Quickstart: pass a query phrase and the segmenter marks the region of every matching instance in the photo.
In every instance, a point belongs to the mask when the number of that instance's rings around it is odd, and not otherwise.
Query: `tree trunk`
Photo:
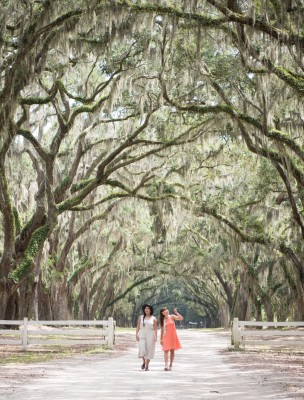
[[[249,316],[248,314],[249,312],[249,305],[248,284],[248,275],[246,271],[241,271],[240,276],[240,282],[236,295],[236,299],[234,308],[232,318],[236,317],[240,320],[247,320]]]
[[[19,318],[22,319],[26,317],[31,318],[35,317],[34,316],[33,304],[34,296],[34,282],[31,281],[29,277],[20,285],[19,290],[19,304],[20,302],[19,311]]]
[[[38,286],[37,291],[39,295],[38,306],[38,320],[53,320],[53,317],[51,303],[50,295],[49,291],[45,288],[43,286],[40,280],[37,285]]]
[[[68,308],[68,291],[67,286],[66,277],[64,277],[63,281],[56,284],[55,285],[55,289],[54,308],[54,320],[66,320],[70,319],[70,314]]]
[[[227,328],[229,327],[230,319],[230,307],[226,304],[222,304],[224,305],[219,308],[218,318],[220,323],[220,326]]]
[[[8,298],[8,294],[9,290],[8,290],[6,282],[6,278],[2,278],[0,281],[0,319],[5,319],[7,304]]]
[[[2,257],[0,257],[0,319],[4,319],[5,315],[9,315],[9,319],[13,319],[9,310],[7,310],[9,298],[10,290],[8,279],[9,273],[11,269],[13,256],[14,256],[15,223],[12,205],[10,198],[8,184],[5,172],[5,155],[10,142],[9,140],[0,151],[4,151],[0,155],[0,211],[2,215],[1,219],[1,223],[3,226],[4,233],[3,252]],[[3,130],[0,134],[4,134]],[[1,114],[0,116],[0,123],[1,121]],[[9,308],[11,311],[11,304]]]
[[[253,294],[252,297],[252,302],[255,309],[255,315],[256,321],[262,321],[262,308],[261,301],[259,300],[255,294]]]
[[[266,315],[267,321],[272,322],[274,321],[274,315],[270,297],[265,295],[261,298],[262,304],[263,304]]]
[[[78,315],[79,319],[85,320],[89,320],[90,318],[90,313],[89,294],[88,283],[86,277],[82,277],[84,278],[81,281],[80,287],[79,302],[79,313]]]
[[[294,279],[295,287],[297,294],[297,301],[295,313],[293,320],[297,321],[304,321],[304,286],[303,288],[304,282],[304,272],[302,260],[290,249],[281,244],[280,247],[281,251],[289,258],[292,263],[295,278]]]
[[[16,291],[11,295],[9,296],[6,305],[6,312],[4,318],[4,319],[9,320],[14,320],[19,319],[19,307],[18,309],[19,303],[19,296],[17,291]]]
[[[299,282],[301,281],[298,279],[296,279],[297,300],[295,304],[295,309],[293,321],[303,321],[304,319],[304,297],[303,282]]]
[[[103,297],[103,302],[100,306],[99,319],[106,319],[108,314],[111,315],[111,313],[108,308],[108,304],[110,304],[110,302],[114,297],[114,292],[112,284],[107,290],[106,294]]]

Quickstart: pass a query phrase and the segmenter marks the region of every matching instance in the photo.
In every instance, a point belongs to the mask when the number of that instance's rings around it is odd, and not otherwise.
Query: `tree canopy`
[[[303,28],[303,0],[276,1],[173,0],[169,1],[95,0],[91,1],[5,0],[0,8],[0,33],[0,318],[11,319],[27,316],[42,319],[78,318],[104,318],[112,314],[121,325],[134,324],[142,302],[150,301],[158,308],[164,305],[180,307],[188,321],[205,326],[227,325],[234,315],[242,319],[304,319],[304,227],[303,214],[304,200],[303,97],[304,93]]]

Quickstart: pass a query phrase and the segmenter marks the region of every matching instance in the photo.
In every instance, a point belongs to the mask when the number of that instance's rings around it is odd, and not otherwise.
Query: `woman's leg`
[[[145,370],[148,370],[149,369],[149,365],[150,359],[145,359]]]
[[[168,355],[169,351],[164,351],[164,356],[165,366],[165,370],[168,370]]]
[[[141,337],[139,341],[139,357],[142,358],[142,362],[141,369],[144,369],[145,367],[145,357],[146,353],[145,349],[146,345],[145,343],[145,339]]]
[[[169,368],[172,368],[172,366],[174,359],[175,351],[174,350],[170,350],[170,363]]]

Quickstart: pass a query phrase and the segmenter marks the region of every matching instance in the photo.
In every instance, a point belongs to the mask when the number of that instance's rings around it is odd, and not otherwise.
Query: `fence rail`
[[[259,322],[255,321],[239,321],[238,318],[234,318],[232,329],[232,339],[231,341],[235,349],[239,349],[240,346],[251,345],[257,345],[259,346],[264,345],[271,346],[275,345],[286,346],[304,346],[304,330],[278,329],[268,329],[269,327],[280,328],[304,328],[304,321],[298,322],[271,322],[263,321]],[[245,329],[246,326],[251,327],[258,327],[261,328],[256,330],[252,329]]]
[[[81,321],[77,320],[55,321],[34,321],[24,317],[24,320],[0,320],[0,327],[5,326],[18,326],[20,329],[0,329],[0,345],[18,345],[22,346],[25,352],[29,345],[71,345],[75,344],[98,345],[106,344],[111,350],[114,346],[115,338],[115,321],[111,318],[101,321]]]

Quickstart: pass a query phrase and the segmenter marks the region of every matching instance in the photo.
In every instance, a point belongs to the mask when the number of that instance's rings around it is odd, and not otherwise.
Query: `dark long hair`
[[[151,305],[145,304],[142,306],[143,316],[143,326],[145,326],[145,322],[144,321],[146,316],[145,307],[149,307],[150,311],[150,314],[152,317],[153,313],[153,307]]]
[[[161,313],[166,310],[167,310],[167,307],[163,307],[165,308],[160,309],[160,325],[162,329],[164,325],[164,320],[165,318],[163,314]]]

